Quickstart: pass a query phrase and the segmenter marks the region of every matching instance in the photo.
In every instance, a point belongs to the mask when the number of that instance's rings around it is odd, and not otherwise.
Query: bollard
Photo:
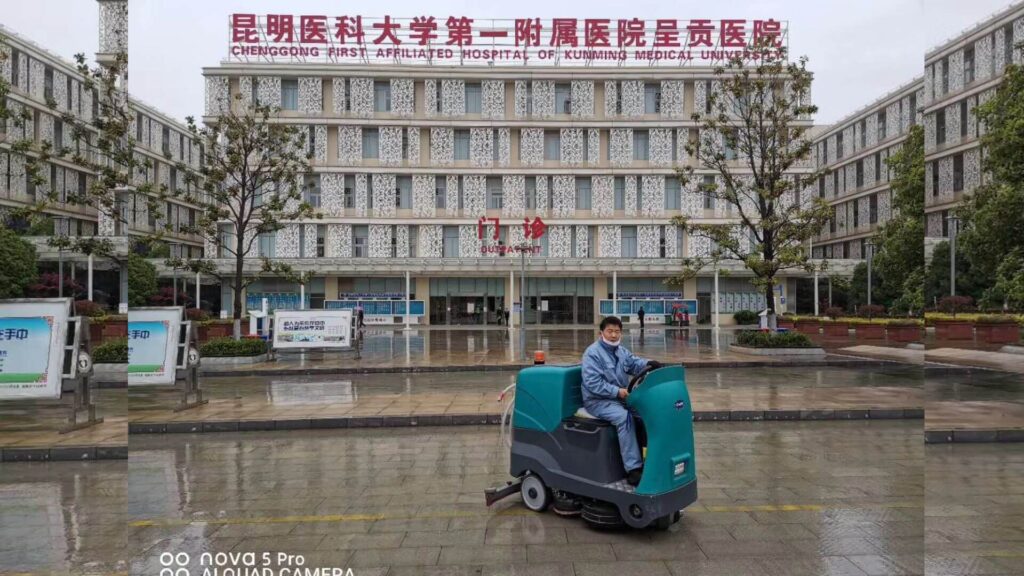
[[[540,350],[534,351],[534,365],[545,365],[545,352]]]

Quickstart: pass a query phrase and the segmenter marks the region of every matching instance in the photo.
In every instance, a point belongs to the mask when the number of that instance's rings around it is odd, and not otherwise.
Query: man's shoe
[[[637,486],[640,482],[643,471],[643,467],[628,471],[626,479],[631,486]]]

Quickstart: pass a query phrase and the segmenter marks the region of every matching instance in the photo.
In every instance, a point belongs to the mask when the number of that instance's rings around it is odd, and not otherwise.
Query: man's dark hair
[[[610,316],[603,318],[600,324],[600,330],[603,331],[607,326],[611,325],[619,327],[621,329],[623,325],[621,320],[615,316]]]

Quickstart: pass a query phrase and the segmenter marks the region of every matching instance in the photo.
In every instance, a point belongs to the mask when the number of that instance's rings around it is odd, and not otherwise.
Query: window
[[[974,81],[975,75],[974,47],[972,46],[964,50],[963,58],[964,74],[964,87],[970,84]]]
[[[737,152],[735,148],[736,141],[735,140],[736,136],[735,131],[729,130],[727,134],[723,134],[722,142],[724,158],[728,161],[737,159]]]
[[[840,170],[832,171],[833,181],[833,194],[837,196],[841,194],[840,183],[845,179],[839,178]]]
[[[866,135],[867,129],[866,120],[862,120],[859,127],[860,145],[861,150],[866,147]]]
[[[884,168],[882,160],[880,153],[876,153],[874,156],[875,177],[874,182],[878,183],[884,180],[883,172]]]
[[[949,62],[948,57],[942,60],[941,65],[941,94],[946,94],[949,90]]]
[[[536,210],[536,177],[526,177],[525,181],[526,209],[529,210]]]
[[[819,198],[825,198],[825,183],[824,176],[820,176],[818,182],[818,194]]]
[[[858,160],[856,164],[856,186],[859,188],[864,185],[864,171],[863,160]]]
[[[836,220],[834,217],[830,219],[830,232],[834,234],[834,232],[835,234],[837,229],[836,224]]]
[[[667,176],[665,183],[665,210],[681,210],[681,187],[678,178],[671,176]]]
[[[454,160],[469,160],[470,150],[470,131],[465,129],[454,130]]]
[[[177,183],[177,168],[174,166],[169,166],[169,188],[172,193],[177,192],[178,188]]]
[[[348,175],[350,176],[345,176],[344,183],[344,207],[348,209],[354,208],[354,176]]]
[[[614,182],[614,210],[624,210],[625,200],[625,184],[624,177],[615,177]]]
[[[170,153],[169,143],[170,141],[170,131],[168,127],[162,127],[162,152],[166,155]]]
[[[53,99],[53,69],[46,65],[44,73],[44,98],[49,101]]]
[[[936,112],[936,142],[939,146],[946,142],[946,132],[945,109],[941,109]]]
[[[402,130],[402,160],[408,160],[409,156],[409,139],[407,130]]]
[[[592,182],[590,177],[577,177],[575,181],[576,191],[576,208],[579,210],[592,210]]]
[[[500,177],[487,177],[486,181],[487,191],[487,209],[495,210],[499,210],[503,208],[503,194],[502,181]]]
[[[365,159],[375,159],[379,158],[379,132],[377,128],[372,128],[364,127],[362,131],[362,157]]]
[[[459,255],[459,230],[458,226],[443,226],[443,249],[442,253],[444,258],[457,258]]]
[[[482,110],[482,88],[480,83],[465,83],[465,112],[468,114],[481,114]]]
[[[417,248],[418,244],[418,230],[419,226],[413,225],[408,226],[409,249],[408,257],[414,258],[418,256],[418,252]]]
[[[712,101],[711,97],[712,93],[712,81],[705,81],[705,113],[709,115],[712,111]]]
[[[948,210],[944,210],[941,214],[942,228],[942,237],[949,237],[949,229]]]
[[[963,154],[958,154],[953,157],[953,192],[959,192],[963,191],[964,184],[963,181]]]
[[[412,208],[412,176],[396,176],[396,208],[401,209],[408,209]]]
[[[622,226],[621,231],[621,256],[624,258],[637,258],[637,226]]]
[[[364,258],[368,257],[368,225],[357,225],[353,227],[353,257],[358,258]]]
[[[827,139],[822,142],[822,162],[827,164],[828,160],[828,141]]]
[[[391,112],[391,89],[390,82],[384,81],[374,81],[374,112]]]
[[[274,258],[276,250],[276,232],[271,232],[269,233],[263,233],[259,235],[258,245],[259,255],[263,257]]]
[[[560,160],[560,131],[556,130],[546,130],[544,133],[544,160]]]
[[[1014,36],[1013,31],[1013,23],[1005,25],[1004,30],[1004,66],[1008,66],[1013,63],[1014,44],[1013,41]]]
[[[533,108],[533,99],[532,82],[526,86],[526,116],[532,116]],[[438,98],[440,101],[440,96]]]
[[[59,154],[59,152],[63,146],[63,123],[61,119],[55,118],[54,122],[53,151],[54,153]]]
[[[306,152],[308,157],[312,158],[315,154],[315,126],[309,124],[306,136]]]
[[[714,188],[715,186],[715,178],[712,174],[703,176],[701,189],[704,201],[703,206],[704,210],[715,210],[716,201]]]
[[[493,129],[491,137],[492,147],[492,160],[495,165],[499,162],[500,153],[500,149],[499,142],[500,144],[499,129]]]
[[[19,51],[12,48],[10,54],[10,60],[12,73],[10,87],[14,88],[20,85],[19,79],[20,75],[20,65],[19,63],[20,55]]]
[[[968,102],[966,100],[959,102],[960,110],[960,135],[963,139],[968,136]]]
[[[844,150],[843,133],[841,132],[836,134],[836,152],[837,158],[842,158],[844,155]]]
[[[909,97],[909,108],[910,124],[911,126],[916,125],[917,117],[917,97],[916,93],[912,93]]]
[[[435,101],[436,105],[436,112],[442,112],[443,92],[443,82],[439,80],[435,81],[436,95]]]
[[[874,194],[869,197],[869,224],[876,224],[878,221],[878,194]]]
[[[281,79],[281,108],[284,110],[298,110],[298,79]]]
[[[859,208],[860,202],[857,200],[853,200],[855,201],[851,202],[853,211],[853,227],[856,228],[860,226],[860,217]]]
[[[317,233],[316,240],[316,257],[325,257],[325,249],[326,233],[327,225],[322,225],[317,225],[316,232]]]
[[[937,197],[939,193],[939,175],[938,162],[932,162],[931,166],[932,170],[932,193],[933,197]]]
[[[589,130],[582,130],[582,159],[585,164],[590,161],[589,154]],[[497,150],[497,146],[495,146],[495,150]]]
[[[640,130],[634,129],[633,136],[633,148],[634,160],[649,160],[649,132],[646,130]]]
[[[440,209],[446,209],[447,181],[447,177],[442,175],[443,176],[435,176],[435,208]]]
[[[655,114],[660,113],[661,99],[661,89],[660,84],[650,83],[644,83],[644,96],[645,114]]]
[[[886,113],[887,112],[883,111],[878,113],[876,120],[877,128],[877,141],[880,142],[884,141],[886,137]]]
[[[146,119],[145,115],[138,114],[136,118],[136,140],[141,141],[143,137],[143,125]]]
[[[571,114],[571,85],[567,83],[559,83],[555,85],[555,99],[556,113],[563,114]]]

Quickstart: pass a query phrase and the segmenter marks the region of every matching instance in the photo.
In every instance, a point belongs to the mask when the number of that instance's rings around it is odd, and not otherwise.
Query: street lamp
[[[171,258],[174,262],[173,267],[173,282],[172,286],[173,300],[173,305],[177,307],[177,294],[178,290],[177,281],[177,272],[178,264],[177,259],[180,258],[181,250],[181,245],[178,243],[172,242],[168,244]]]
[[[868,240],[865,244],[867,252],[867,303],[870,307],[872,303],[872,262],[874,249],[876,245],[872,240]]]
[[[63,298],[64,271],[63,264],[63,247],[64,237],[66,237],[68,232],[68,217],[58,216],[53,218],[55,230],[55,235],[59,236],[58,251],[58,297]]]
[[[950,293],[951,297],[956,295],[956,239],[960,218],[953,215],[946,216],[949,224],[950,246],[950,267],[951,279]]]
[[[521,259],[520,290],[520,303],[519,321],[521,334],[520,339],[522,355],[524,360],[527,359],[526,344],[526,335],[525,312],[526,301],[525,288],[525,257],[527,250],[532,251],[534,247],[532,242],[525,241],[517,247],[520,251]]]

